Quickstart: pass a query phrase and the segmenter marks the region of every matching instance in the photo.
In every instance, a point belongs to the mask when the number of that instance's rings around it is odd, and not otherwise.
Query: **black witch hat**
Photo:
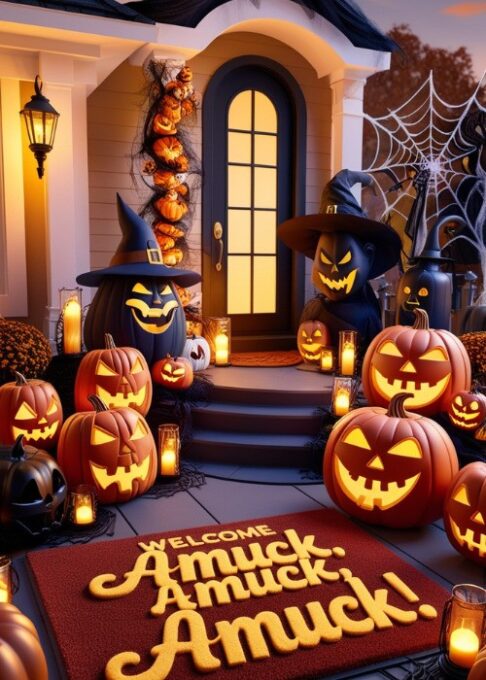
[[[394,230],[384,223],[369,219],[358,203],[351,191],[351,187],[358,182],[364,185],[371,185],[372,177],[366,173],[344,169],[336,174],[323,189],[321,200],[320,213],[292,218],[279,225],[277,234],[287,246],[313,259],[321,233],[345,232],[355,236],[364,243],[373,243],[380,257],[375,257],[369,275],[370,279],[379,276],[392,267],[399,261],[401,246],[400,238]]]
[[[421,253],[413,258],[411,258],[412,263],[422,262],[427,262],[439,264],[453,261],[452,259],[441,255],[441,249],[439,241],[439,235],[442,225],[449,222],[453,222],[457,223],[463,228],[468,225],[465,220],[460,216],[456,215],[448,215],[442,217],[434,224],[429,232],[423,249]]]
[[[105,277],[109,276],[144,277],[158,277],[172,279],[180,286],[187,287],[198,283],[201,278],[198,273],[183,269],[168,266],[163,264],[162,254],[151,227],[123,201],[117,192],[117,200],[118,218],[122,233],[122,238],[112,258],[108,267],[78,275],[76,279],[77,283],[87,286],[99,286]]]

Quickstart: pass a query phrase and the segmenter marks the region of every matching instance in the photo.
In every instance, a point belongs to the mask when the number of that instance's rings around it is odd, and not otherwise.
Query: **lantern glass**
[[[443,621],[441,635],[447,656],[450,662],[456,666],[467,669],[471,668],[479,651],[486,643],[486,590],[482,587],[470,584],[463,584],[453,587],[451,600],[447,604]]]
[[[5,556],[0,556],[0,603],[10,603],[12,600],[12,582],[11,561],[9,557]]]
[[[332,399],[332,411],[335,416],[342,416],[349,412],[352,405],[354,388],[353,385],[353,379],[344,377],[335,377],[333,382]]]
[[[82,527],[94,524],[96,520],[97,508],[97,501],[95,489],[91,485],[81,484],[76,487],[70,494],[70,506],[69,515],[71,523],[76,526]]]
[[[356,368],[357,338],[357,332],[350,330],[344,330],[339,332],[339,371],[341,375],[354,375]]]
[[[62,317],[62,326],[63,352],[66,354],[76,354],[81,352],[82,320],[82,292],[81,288],[77,287],[72,289],[66,288],[60,289],[60,306]]]
[[[231,317],[221,317],[219,318],[211,318],[209,321],[210,346],[213,354],[214,351],[214,360],[215,366],[227,366],[230,364],[231,342]]]
[[[332,348],[328,347],[323,347],[321,351],[320,358],[320,372],[332,372],[334,368],[334,353]]]
[[[180,444],[179,425],[172,423],[165,423],[158,426],[158,441],[159,463],[159,469],[161,477],[177,477],[180,473]]]
[[[44,171],[44,162],[46,158],[46,154],[53,148],[59,114],[52,106],[49,101],[42,93],[42,82],[39,76],[36,76],[34,85],[35,93],[20,112],[24,120],[29,140],[29,147],[33,152],[38,164],[37,171],[39,178],[42,178]]]

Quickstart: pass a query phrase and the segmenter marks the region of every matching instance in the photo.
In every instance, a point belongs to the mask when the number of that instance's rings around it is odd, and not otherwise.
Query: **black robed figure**
[[[281,224],[278,229],[278,235],[289,247],[313,259],[312,282],[320,294],[305,305],[300,322],[311,319],[322,321],[328,327],[333,344],[337,346],[339,330],[347,329],[357,330],[359,336],[360,351],[364,350],[373,338],[382,328],[379,302],[368,281],[384,273],[399,261],[401,244],[398,234],[390,227],[383,223],[368,219],[351,192],[351,187],[358,182],[367,185],[373,182],[369,174],[345,169],[341,171],[327,184],[322,193],[320,213],[294,218]]]

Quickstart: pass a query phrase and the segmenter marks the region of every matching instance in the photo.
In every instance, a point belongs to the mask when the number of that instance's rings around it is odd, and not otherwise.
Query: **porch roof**
[[[150,24],[154,24],[156,22],[147,15],[140,13],[133,8],[120,3],[115,0],[2,0],[16,4],[29,5],[49,9],[92,15],[121,20]]]

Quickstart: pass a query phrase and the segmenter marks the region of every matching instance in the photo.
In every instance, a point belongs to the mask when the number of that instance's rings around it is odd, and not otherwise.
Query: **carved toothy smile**
[[[320,353],[322,349],[322,345],[315,343],[305,344],[304,342],[303,347],[303,354],[304,358],[309,359],[317,359],[320,357]]]
[[[375,506],[381,510],[386,510],[401,502],[414,488],[420,477],[420,473],[407,479],[400,485],[396,482],[387,482],[374,479],[368,479],[363,476],[359,476],[355,479],[342,462],[336,456],[335,461],[335,471],[341,490],[357,505],[361,508],[367,510],[373,510]]]
[[[145,480],[148,476],[150,463],[150,458],[148,457],[139,465],[133,463],[127,468],[124,466],[118,466],[113,474],[108,474],[106,467],[100,466],[89,460],[91,472],[97,484],[104,490],[112,484],[117,484],[119,492],[131,491],[132,487],[132,482],[137,479]]]
[[[20,428],[14,426],[12,427],[14,440],[21,434],[30,440],[37,441],[41,439],[48,439],[53,437],[58,429],[59,424],[58,420],[50,426],[45,426],[42,428],[33,428],[30,432],[28,429]]]
[[[450,414],[449,415],[453,424],[457,425],[465,429],[472,429],[478,427],[478,413],[471,413],[461,412],[452,402],[451,409],[454,415]],[[469,423],[466,421],[475,421]]]
[[[486,556],[486,534],[479,532],[479,542],[475,541],[474,531],[470,528],[466,529],[465,534],[461,533],[459,526],[450,518],[453,534],[455,538],[461,546],[465,543],[470,551],[477,550],[480,557]]]
[[[122,392],[117,392],[113,395],[108,391],[96,384],[96,394],[107,404],[109,408],[125,406],[129,406],[133,404],[140,407],[144,403],[146,394],[146,385],[142,386],[138,392],[129,391],[126,395]]]
[[[425,406],[436,401],[445,391],[450,379],[450,373],[434,384],[426,382],[414,381],[397,379],[389,380],[384,376],[380,372],[375,366],[372,366],[372,381],[381,396],[389,400],[399,392],[407,392],[414,396],[407,399],[405,405],[411,408]]]
[[[320,278],[322,283],[332,290],[340,290],[346,288],[346,294],[349,294],[354,284],[354,283],[358,269],[356,268],[349,273],[349,275],[340,279],[332,279],[327,277],[320,272],[318,272]]]
[[[133,317],[139,326],[147,332],[155,334],[160,334],[166,331],[172,323],[174,318],[174,311],[179,305],[175,299],[169,301],[161,308],[153,308],[148,306],[144,301],[137,298],[128,298],[125,304],[130,307]],[[159,323],[148,323],[139,318],[136,310],[138,310],[144,318],[157,319]]]

